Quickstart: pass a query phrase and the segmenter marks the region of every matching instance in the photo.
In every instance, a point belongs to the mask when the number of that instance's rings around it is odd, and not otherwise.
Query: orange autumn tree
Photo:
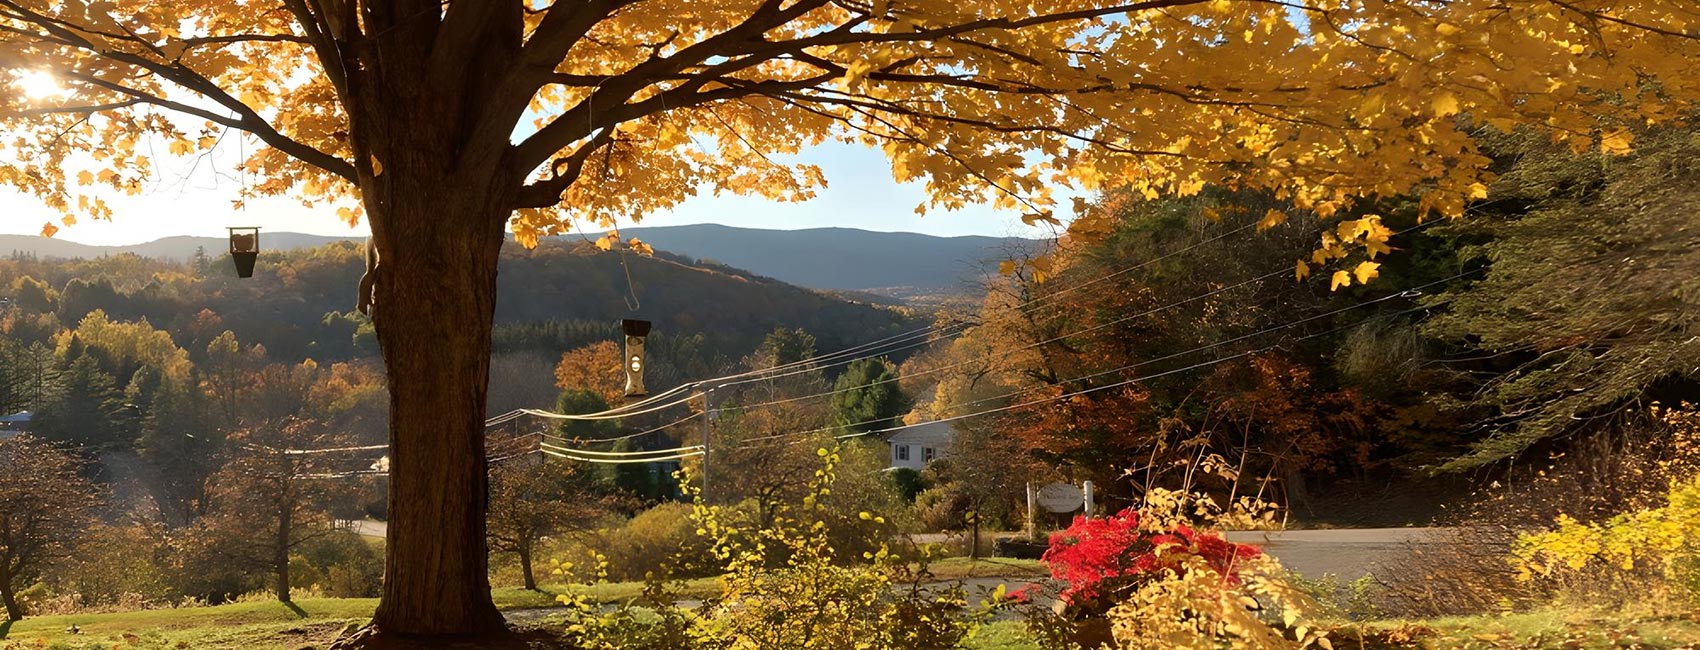
[[[623,355],[618,344],[612,341],[600,341],[564,353],[554,369],[557,387],[563,390],[587,390],[595,393],[608,403],[617,403],[622,399],[624,392]]]
[[[1128,186],[1147,194],[1195,192],[1209,182],[1263,188],[1326,216],[1359,196],[1417,192],[1432,211],[1453,216],[1482,192],[1486,163],[1464,132],[1470,124],[1532,125],[1578,146],[1622,150],[1632,146],[1623,124],[1675,119],[1697,96],[1695,8],[1661,0],[1458,0],[1442,3],[1323,0],[961,0],[728,0],[517,0],[0,0],[0,58],[10,90],[0,97],[6,156],[0,182],[64,213],[64,221],[112,216],[103,195],[137,191],[161,155],[197,156],[234,131],[261,143],[241,164],[248,196],[290,195],[368,222],[382,260],[374,287],[376,332],[390,379],[392,464],[390,538],[382,599],[364,644],[397,635],[500,633],[503,625],[486,588],[482,428],[497,256],[509,229],[526,245],[582,221],[605,225],[672,206],[703,190],[803,200],[825,181],[818,169],[783,155],[832,139],[882,148],[897,180],[924,182],[932,209],[985,201],[1023,210],[1032,221],[1056,219],[1048,187]],[[1319,244],[1325,269],[1368,281],[1354,256],[1379,244],[1373,227]]]

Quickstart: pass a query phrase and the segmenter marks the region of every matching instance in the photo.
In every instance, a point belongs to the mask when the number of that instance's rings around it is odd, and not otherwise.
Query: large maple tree
[[[166,153],[185,157],[214,148],[223,132],[242,132],[261,143],[242,163],[250,196],[289,195],[338,207],[351,220],[366,219],[381,257],[374,318],[392,393],[392,516],[385,585],[374,626],[391,634],[452,634],[500,630],[485,578],[483,418],[497,256],[509,230],[526,244],[581,220],[605,224],[669,207],[700,191],[736,191],[795,201],[825,182],[819,170],[785,155],[833,138],[883,148],[899,181],[924,181],[932,209],[988,201],[1052,220],[1050,186],[1130,186],[1140,193],[1191,193],[1211,182],[1265,188],[1325,216],[1359,196],[1417,192],[1428,209],[1451,215],[1482,194],[1486,162],[1464,132],[1471,124],[1532,125],[1580,147],[1629,148],[1629,123],[1675,119],[1697,98],[1700,12],[1687,3],[1652,0],[1290,0],[925,0],[111,0],[0,0],[0,64],[16,82],[0,100],[0,126],[9,136],[0,181],[74,217],[109,218],[102,193],[136,191],[157,161],[147,142],[167,141]],[[1330,269],[1377,245],[1374,228],[1321,242],[1317,259]]]

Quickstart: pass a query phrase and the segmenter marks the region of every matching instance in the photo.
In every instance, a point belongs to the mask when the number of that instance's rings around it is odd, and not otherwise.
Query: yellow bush
[[[1559,516],[1554,529],[1521,536],[1514,548],[1514,561],[1525,578],[1551,574],[1560,569],[1581,570],[1598,561],[1627,572],[1644,563],[1662,569],[1667,578],[1677,578],[1679,573],[1689,570],[1696,559],[1700,559],[1700,475],[1684,481],[1672,483],[1664,506],[1621,514],[1599,523],[1583,523],[1567,516]]]
[[[1700,513],[1700,474],[1693,471],[1696,454],[1700,454],[1700,413],[1686,403],[1681,409],[1651,408],[1652,415],[1667,426],[1664,443],[1671,451],[1642,470],[1657,476],[1683,476],[1669,480],[1668,487],[1655,506],[1625,512],[1601,521],[1584,522],[1563,514],[1557,517],[1553,529],[1522,535],[1514,545],[1512,563],[1524,580],[1589,570],[1604,570],[1624,574],[1635,571],[1651,571],[1692,598],[1700,595]]]
[[[1108,613],[1118,650],[1295,650],[1312,647],[1332,649],[1325,632],[1311,623],[1315,602],[1299,588],[1284,580],[1279,564],[1267,556],[1248,559],[1239,572],[1240,581],[1236,583],[1214,570],[1201,556],[1186,556],[1183,570],[1165,572],[1161,578],[1142,585]]]

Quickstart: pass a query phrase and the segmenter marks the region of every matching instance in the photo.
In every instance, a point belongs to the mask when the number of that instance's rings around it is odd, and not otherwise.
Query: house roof
[[[899,430],[887,439],[890,444],[920,444],[938,447],[948,446],[954,436],[954,432],[949,422],[938,422],[934,421],[915,425]]]
[[[21,411],[8,415],[0,416],[0,424],[30,423],[34,417],[32,413],[28,411]]]

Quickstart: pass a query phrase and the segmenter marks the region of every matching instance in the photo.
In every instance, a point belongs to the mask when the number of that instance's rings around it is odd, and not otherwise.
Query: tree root
[[[386,632],[374,625],[368,625],[332,644],[329,650],[566,650],[571,647],[561,640],[559,636],[540,630],[517,630],[506,628],[485,634],[465,635],[441,635],[421,636]]]

